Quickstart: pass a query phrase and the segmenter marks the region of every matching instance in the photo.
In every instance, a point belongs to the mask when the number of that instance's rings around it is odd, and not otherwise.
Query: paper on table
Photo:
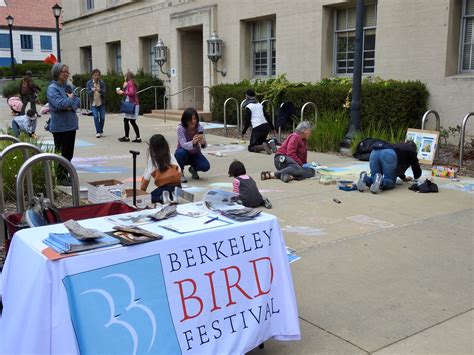
[[[160,224],[159,226],[178,233],[187,233],[194,232],[202,230],[214,228],[227,225],[232,224],[231,222],[224,220],[220,217],[217,218],[212,216],[207,216],[189,219],[191,218],[183,216],[178,216],[169,221],[165,224]],[[205,223],[211,220],[211,219],[215,219],[208,223]]]

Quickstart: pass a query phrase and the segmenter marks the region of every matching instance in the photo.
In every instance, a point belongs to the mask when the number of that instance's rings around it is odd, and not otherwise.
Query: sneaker
[[[268,155],[271,155],[272,154],[272,150],[270,146],[267,142],[265,142],[262,144],[265,151]]]
[[[101,134],[99,133],[97,133],[96,136],[96,138],[101,138]]]
[[[141,143],[142,142],[141,138],[137,138],[135,139],[131,142],[137,143]]]
[[[265,208],[270,209],[272,208],[272,205],[268,198],[264,198],[263,200],[263,204]]]
[[[187,183],[188,181],[183,172],[181,178],[181,183]]]
[[[379,191],[381,186],[383,176],[379,173],[376,173],[374,177],[374,180],[371,186],[370,187],[370,191],[375,194]]]
[[[119,140],[117,141],[124,142],[128,142],[131,140],[127,137],[122,137],[117,139]]]
[[[364,192],[365,189],[367,185],[366,182],[367,176],[367,172],[365,171],[361,171],[359,179],[356,185],[359,192]]]
[[[191,165],[188,170],[192,177],[192,179],[196,180],[199,179],[199,176],[196,170],[195,170]]]

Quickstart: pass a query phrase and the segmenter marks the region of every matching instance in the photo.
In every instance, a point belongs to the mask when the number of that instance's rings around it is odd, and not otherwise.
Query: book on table
[[[50,233],[48,237],[42,241],[47,245],[54,249],[57,253],[71,253],[78,252],[100,248],[114,245],[120,242],[118,239],[104,233],[103,236],[92,240],[81,241],[76,238],[70,233]]]

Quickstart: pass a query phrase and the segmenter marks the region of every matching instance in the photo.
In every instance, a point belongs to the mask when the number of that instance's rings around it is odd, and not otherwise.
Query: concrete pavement
[[[272,202],[274,208],[270,212],[278,217],[288,247],[292,248],[302,258],[291,265],[299,312],[302,340],[297,342],[267,341],[263,350],[254,349],[251,354],[355,354],[364,353],[387,354],[434,354],[470,354],[474,353],[473,268],[473,179],[462,179],[459,183],[436,179],[440,189],[439,194],[422,194],[411,192],[404,183],[394,190],[377,194],[339,191],[335,185],[321,185],[317,179],[286,183],[275,180],[259,181],[260,170],[274,170],[272,158],[266,155],[250,153],[234,139],[207,135],[209,146],[206,152],[221,152],[224,156],[207,155],[211,163],[211,172],[201,174],[201,180],[189,180],[188,187],[199,199],[210,186],[231,189],[231,180],[227,175],[228,166],[233,159],[242,160],[262,191]],[[82,185],[89,181],[113,178],[131,183],[132,167],[131,149],[141,151],[137,162],[139,176],[145,167],[147,143],[119,143],[116,138],[123,136],[122,115],[107,114],[103,138],[96,139],[92,116],[81,116],[74,161]],[[364,163],[345,157],[310,152],[309,160],[335,169],[334,176],[356,177],[355,172],[365,167]],[[138,122],[144,141],[155,133],[162,133],[168,140],[172,149],[176,146],[176,122],[139,117]],[[7,104],[2,100],[0,107],[3,128],[11,120]],[[47,117],[41,117],[36,131],[47,141],[53,138],[41,128]],[[333,198],[340,199],[340,204],[334,202]]]

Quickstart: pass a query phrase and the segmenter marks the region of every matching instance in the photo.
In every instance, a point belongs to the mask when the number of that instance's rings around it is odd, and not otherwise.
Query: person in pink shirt
[[[312,177],[315,175],[314,169],[302,166],[307,163],[307,141],[311,134],[312,130],[312,124],[308,121],[301,121],[298,125],[293,133],[289,135],[275,153],[274,159],[274,163],[277,170],[275,172],[265,171],[261,172],[261,179],[263,180],[276,178],[281,180],[284,182],[288,182],[294,179],[301,180]]]
[[[124,131],[125,135],[117,140],[121,142],[130,142],[129,134],[130,130],[130,123],[134,130],[136,137],[132,142],[137,143],[142,143],[139,128],[136,122],[139,112],[139,104],[137,92],[138,90],[138,85],[132,72],[127,71],[124,77],[125,80],[123,85],[123,89],[117,89],[117,94],[125,96],[125,101],[135,103],[135,112],[132,114],[124,114]]]

